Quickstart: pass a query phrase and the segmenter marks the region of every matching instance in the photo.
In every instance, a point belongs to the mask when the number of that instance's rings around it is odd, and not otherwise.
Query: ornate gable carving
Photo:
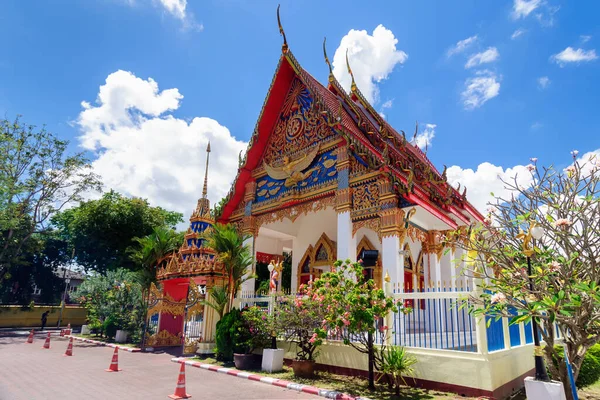
[[[264,161],[270,164],[277,164],[282,162],[283,156],[291,156],[310,147],[318,142],[335,138],[336,135],[316,109],[314,100],[307,89],[297,77],[293,82],[283,105],[279,119],[270,137],[264,153]]]
[[[328,191],[335,187],[337,176],[336,162],[337,158],[337,153],[333,147],[337,135],[327,123],[319,111],[312,96],[300,80],[295,78],[282,107],[279,118],[266,146],[262,163],[253,173],[256,178],[255,204],[281,200],[302,200],[308,193]]]

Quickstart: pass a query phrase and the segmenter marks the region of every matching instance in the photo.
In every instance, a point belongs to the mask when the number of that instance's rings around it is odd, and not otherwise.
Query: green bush
[[[105,335],[106,334],[107,338],[112,339],[116,336],[116,333],[119,328],[116,320],[113,316],[109,316],[104,322],[103,325]]]
[[[600,345],[595,345],[588,351],[584,357],[578,377],[575,385],[579,388],[587,387],[597,382],[600,378],[600,357]],[[564,352],[562,346],[555,346],[555,350],[560,354],[562,359]]]
[[[600,344],[597,344],[593,346],[588,350],[588,354],[590,354],[597,358],[599,361],[600,359]]]
[[[225,361],[233,361],[233,353],[245,353],[246,349],[246,344],[251,338],[251,334],[242,317],[241,313],[238,309],[234,309],[223,316],[221,320],[216,323],[216,343],[217,351],[216,355],[218,360]]]

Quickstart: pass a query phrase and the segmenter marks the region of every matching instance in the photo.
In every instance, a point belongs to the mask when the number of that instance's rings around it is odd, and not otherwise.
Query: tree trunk
[[[570,382],[568,375],[566,363],[563,358],[559,365],[559,378],[562,383],[563,383],[565,394],[567,400],[574,400],[571,387]]]
[[[368,386],[369,390],[375,390],[374,379],[374,343],[372,331],[368,331],[367,341],[368,343],[368,382],[369,380]]]

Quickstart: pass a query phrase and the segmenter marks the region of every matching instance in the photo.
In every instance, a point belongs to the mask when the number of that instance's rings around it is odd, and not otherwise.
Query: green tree
[[[56,215],[52,221],[76,250],[76,259],[77,263],[87,269],[102,273],[119,268],[136,270],[136,262],[131,259],[128,249],[137,243],[135,238],[151,235],[154,229],[160,227],[169,227],[174,228],[176,224],[183,221],[181,213],[167,211],[159,207],[151,207],[147,200],[138,198],[128,198],[112,190],[103,195],[101,199],[82,202],[79,206],[64,211]]]
[[[225,225],[217,223],[208,232],[205,236],[207,240],[207,246],[216,251],[219,259],[223,264],[228,277],[229,300],[228,309],[230,309],[236,295],[243,282],[254,277],[249,269],[253,262],[252,252],[248,246],[244,245],[244,241],[251,236],[238,233],[234,226],[230,224]]]
[[[142,287],[144,294],[149,290],[151,283],[156,282],[156,270],[157,264],[167,256],[178,250],[183,242],[184,237],[184,233],[178,233],[174,230],[166,227],[155,227],[150,235],[139,238],[132,238],[136,244],[129,248],[130,257],[135,263],[138,280]]]
[[[69,156],[65,153],[69,142],[59,139],[44,129],[38,129],[34,126],[21,123],[18,116],[14,121],[0,120],[0,281],[10,273],[12,268],[16,268],[24,254],[24,246],[36,234],[41,234],[47,229],[50,218],[66,205],[80,200],[83,193],[92,189],[100,190],[100,180],[92,171],[91,166],[81,153]]]
[[[58,237],[54,231],[49,231],[42,234],[34,234],[23,247],[23,256],[18,264],[6,275],[3,283],[0,287],[0,303],[9,304],[29,304],[32,299],[34,285],[42,291],[37,300],[42,303],[54,303],[60,301],[64,288],[64,283],[55,273],[59,267],[67,264],[71,258],[69,245]]]
[[[374,390],[374,369],[381,370],[383,353],[376,351],[374,337],[378,325],[383,338],[387,333],[388,327],[380,324],[387,314],[391,312],[406,311],[401,304],[397,304],[392,296],[385,295],[383,290],[375,287],[373,279],[366,280],[360,263],[337,260],[332,272],[327,272],[314,281],[308,292],[309,296],[326,306],[326,314],[321,328],[317,329],[317,337],[325,338],[327,332],[332,332],[341,337],[344,342],[360,352],[368,355],[369,379],[369,389]]]
[[[478,286],[483,293],[480,298],[474,298],[475,306],[472,311],[476,315],[498,318],[507,317],[512,324],[536,320],[541,326],[540,333],[545,344],[544,355],[550,374],[563,382],[567,398],[572,398],[565,360],[556,344],[555,323],[561,334],[576,380],[587,351],[600,340],[600,223],[600,160],[577,161],[575,152],[573,164],[561,171],[529,164],[532,186],[524,187],[516,180],[504,183],[511,194],[511,198],[497,198],[483,226],[473,227],[467,238],[456,232],[457,238],[448,238],[468,251],[466,259],[469,273],[482,278]]]
[[[96,273],[86,279],[78,288],[74,295],[88,311],[88,319],[91,326],[101,331],[108,320],[113,328],[125,330],[131,335],[133,341],[140,341],[145,315],[145,307],[142,298],[141,286],[137,281],[136,273],[123,269],[118,269],[114,271],[109,271],[104,275]]]
[[[222,319],[226,308],[229,302],[229,290],[227,286],[215,286],[210,289],[210,299],[202,302],[205,306],[209,306],[215,310],[219,316],[219,319]]]

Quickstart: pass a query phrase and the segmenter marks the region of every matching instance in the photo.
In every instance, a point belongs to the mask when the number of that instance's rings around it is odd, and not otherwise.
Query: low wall
[[[489,354],[483,354],[455,351],[412,348],[406,348],[410,353],[417,357],[418,363],[414,365],[416,379],[406,379],[407,383],[414,386],[452,392],[466,396],[485,396],[497,399],[502,399],[517,389],[523,386],[523,378],[529,375],[534,367],[533,350],[533,345],[526,345],[506,350],[500,351]],[[329,341],[322,345],[316,360],[318,369],[338,373],[356,376],[367,376],[368,365],[366,354],[361,353],[349,346],[344,345],[340,342],[333,342]],[[291,360],[295,358],[295,345],[279,341],[278,346],[286,351],[285,358]]]
[[[32,309],[25,309],[21,306],[6,306],[2,305],[0,308],[0,327],[37,327],[41,326],[41,316],[45,311],[49,310],[46,326],[51,327],[57,326],[58,320],[60,313],[60,306],[36,306]],[[67,305],[64,309],[62,319],[62,325],[66,326],[69,322],[73,326],[78,326],[86,323],[87,311],[84,307],[78,306],[71,306]]]

